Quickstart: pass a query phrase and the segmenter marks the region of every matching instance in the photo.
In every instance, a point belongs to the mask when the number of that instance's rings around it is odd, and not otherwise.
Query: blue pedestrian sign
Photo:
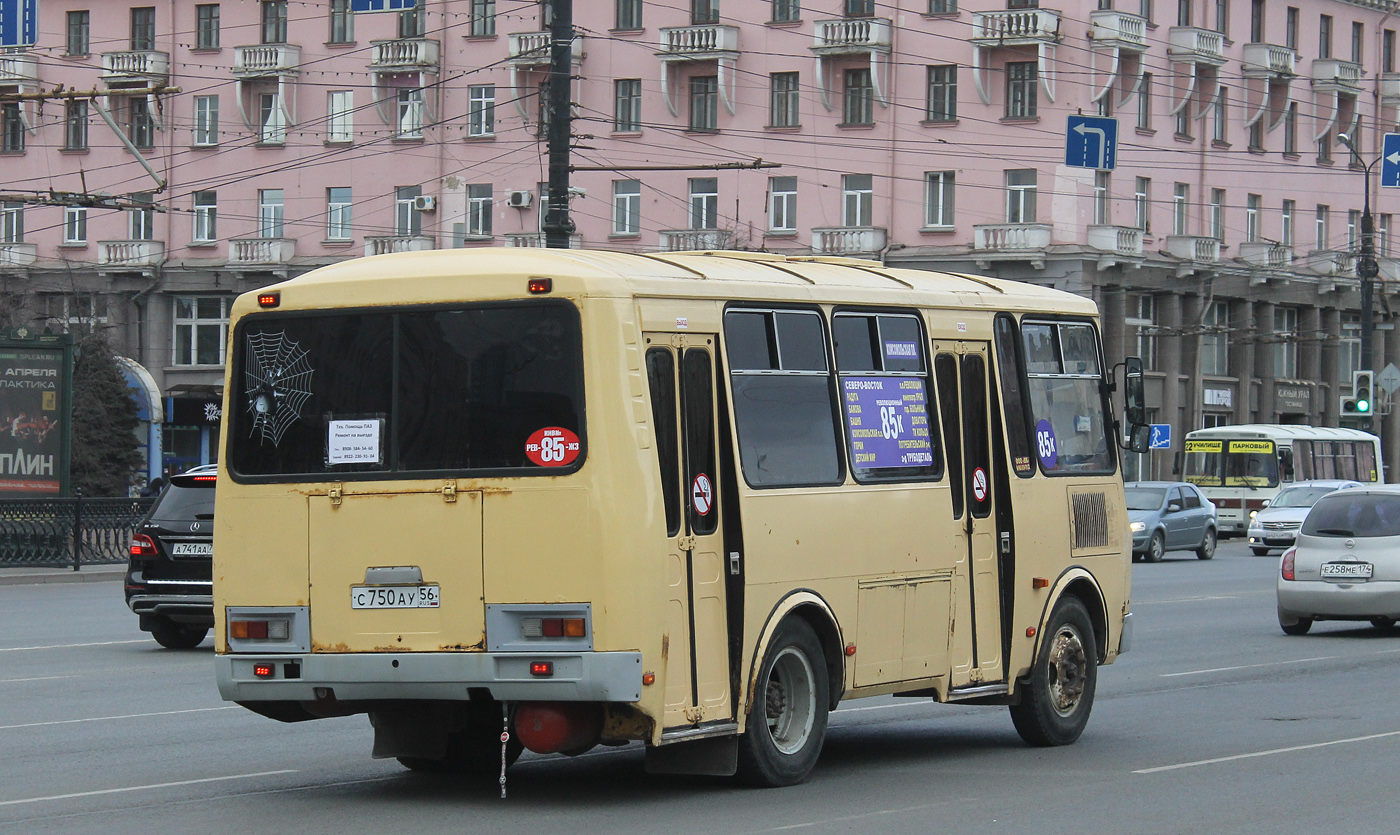
[[[1104,170],[1115,169],[1118,125],[1116,118],[1092,116],[1069,115],[1066,135],[1066,166]]]
[[[351,11],[356,12],[374,12],[401,11],[415,8],[418,0],[351,0]]]
[[[1386,187],[1400,187],[1400,134],[1389,133],[1384,135],[1383,140],[1380,174],[1380,185]]]
[[[37,40],[38,0],[0,0],[0,47],[19,47],[36,45]]]
[[[1171,449],[1171,424],[1150,424],[1150,438],[1149,449]]]

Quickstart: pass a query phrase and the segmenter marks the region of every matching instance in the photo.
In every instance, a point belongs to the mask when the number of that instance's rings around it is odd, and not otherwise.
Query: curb
[[[75,583],[87,583],[123,580],[126,566],[122,565],[104,566],[88,566],[80,571],[59,568],[27,569],[0,569],[0,586]]]

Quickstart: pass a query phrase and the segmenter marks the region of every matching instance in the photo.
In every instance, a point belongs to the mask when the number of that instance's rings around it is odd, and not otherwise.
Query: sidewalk
[[[6,566],[0,567],[0,586],[11,585],[112,581],[123,580],[126,564],[105,564],[103,565],[85,565],[78,571],[73,571],[71,567]]]

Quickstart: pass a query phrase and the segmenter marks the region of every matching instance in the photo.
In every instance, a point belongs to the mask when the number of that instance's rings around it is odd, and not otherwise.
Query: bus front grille
[[[1076,493],[1072,495],[1073,549],[1108,547],[1109,543],[1108,513],[1105,493]]]

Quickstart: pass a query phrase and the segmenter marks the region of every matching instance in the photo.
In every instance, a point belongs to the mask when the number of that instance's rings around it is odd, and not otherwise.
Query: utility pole
[[[1357,162],[1361,164],[1363,172],[1363,211],[1361,219],[1361,239],[1356,265],[1356,270],[1360,285],[1361,371],[1375,371],[1372,353],[1375,326],[1373,313],[1374,281],[1379,273],[1379,266],[1375,256],[1374,239],[1374,220],[1371,209],[1370,192],[1371,168],[1380,161],[1380,157],[1367,164],[1361,155],[1352,138],[1348,134],[1340,133],[1337,137],[1338,142],[1348,148]],[[1374,408],[1366,417],[1366,429],[1374,434]]]
[[[550,0],[551,15],[551,58],[549,78],[548,123],[546,136],[548,152],[548,208],[543,226],[546,248],[568,248],[575,226],[569,214],[570,186],[570,147],[572,139],[572,53],[575,34],[572,19],[572,0]]]

